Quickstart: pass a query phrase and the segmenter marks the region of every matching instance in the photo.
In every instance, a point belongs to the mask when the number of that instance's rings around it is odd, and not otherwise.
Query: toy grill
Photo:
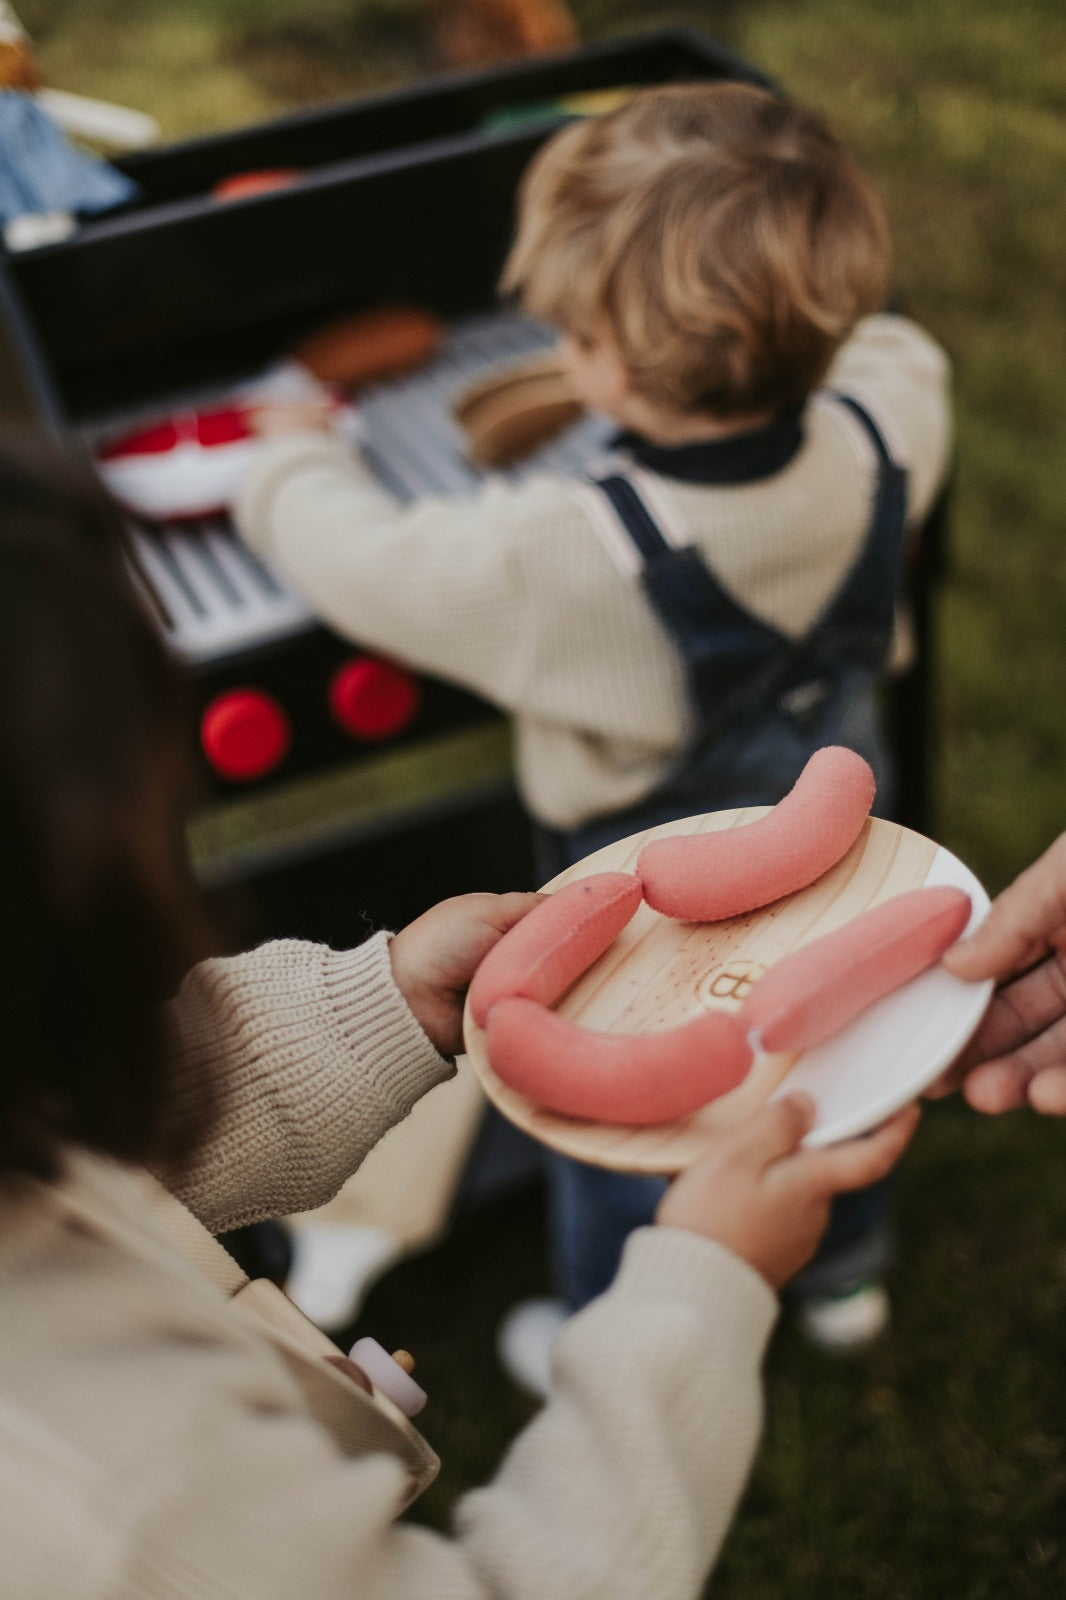
[[[384,303],[420,304],[444,318],[449,336],[433,366],[364,396],[360,409],[370,457],[385,484],[404,496],[470,487],[477,476],[463,456],[448,401],[463,381],[545,343],[546,329],[496,307],[495,284],[509,243],[517,184],[534,151],[581,105],[567,97],[664,82],[732,78],[768,85],[764,76],[709,39],[681,30],[665,30],[491,71],[466,75],[131,157],[120,164],[142,186],[142,199],[120,212],[86,221],[68,240],[0,259],[0,412],[91,436],[115,418],[158,417],[188,394],[216,395],[263,369],[308,332],[336,317]],[[499,720],[491,709],[470,694],[430,678],[406,679],[324,628],[240,546],[223,519],[196,525],[131,528],[131,559],[161,627],[192,670],[204,719],[220,705],[235,715],[265,707],[263,759],[252,773],[225,772],[206,737],[208,791],[218,796],[254,792],[343,763],[370,761],[386,747],[435,746],[447,732]],[[903,820],[920,826],[925,817],[930,625],[927,595],[939,553],[938,520],[934,520],[911,578],[921,649],[916,667],[896,691]],[[300,169],[300,182],[224,204],[209,198],[213,185],[236,172],[282,166]],[[534,463],[569,472],[588,466],[605,441],[595,424],[579,424]],[[337,706],[356,707],[369,678],[372,716],[338,715]],[[413,814],[405,807],[393,829],[401,844]]]
[[[299,598],[287,591],[244,546],[223,516],[167,524],[130,522],[131,558],[138,578],[173,649],[194,668],[249,648],[279,643],[312,627],[313,619]],[[447,330],[440,355],[419,373],[365,390],[357,407],[362,449],[379,480],[404,502],[432,493],[470,493],[485,476],[468,458],[462,433],[452,414],[452,399],[481,374],[551,346],[554,337],[547,329],[520,314],[500,310],[458,320]],[[533,453],[504,475],[519,478],[535,470],[574,475],[589,469],[603,452],[610,429],[589,417]],[[105,433],[118,423],[113,416],[102,426]],[[142,420],[131,414],[123,422]]]

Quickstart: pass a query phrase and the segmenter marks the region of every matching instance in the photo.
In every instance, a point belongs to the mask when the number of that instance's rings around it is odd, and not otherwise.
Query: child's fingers
[[[491,896],[486,896],[486,920],[502,935],[536,907],[545,896],[537,892],[528,891],[511,891]]]
[[[790,1176],[805,1187],[827,1195],[864,1188],[887,1175],[899,1159],[915,1131],[920,1115],[919,1108],[912,1104],[897,1113],[868,1136],[817,1149],[800,1151],[792,1159]]]
[[[295,402],[264,402],[250,409],[249,418],[251,425],[257,433],[264,435],[309,429],[324,430],[330,426],[334,407],[327,398],[302,400]]]

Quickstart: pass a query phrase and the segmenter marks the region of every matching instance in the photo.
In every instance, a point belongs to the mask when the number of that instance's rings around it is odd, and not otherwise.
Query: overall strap
[[[871,514],[862,548],[851,569],[812,630],[826,647],[867,661],[875,669],[881,665],[890,638],[901,587],[908,501],[906,471],[895,461],[882,432],[867,409],[852,396],[833,391],[830,396],[858,421],[873,449],[878,466]]]
[[[673,548],[631,478],[618,472],[595,481],[596,485],[608,501],[624,534],[630,539],[643,565],[668,556]]]
[[[681,656],[688,676],[696,715],[695,734],[681,761],[686,765],[699,758],[734,723],[751,710],[778,702],[785,715],[804,715],[823,700],[833,673],[847,663],[873,674],[881,667],[889,646],[899,592],[907,504],[906,477],[869,412],[855,397],[833,392],[832,397],[858,421],[875,452],[877,474],[871,514],[860,552],[834,595],[805,636],[797,641],[765,622],[731,596],[702,559],[653,476],[636,467],[591,480],[579,492],[618,564],[639,578],[646,596]]]
[[[791,641],[738,603],[718,581],[678,521],[654,479],[635,467],[593,480],[579,493],[618,565],[639,578],[646,597],[683,661],[695,710],[694,736],[702,746],[718,736],[749,703],[771,692],[783,659],[791,656]]]
[[[867,408],[853,396],[840,391],[828,391],[832,398],[851,412],[863,427],[869,438],[880,464],[896,466],[883,434]]]

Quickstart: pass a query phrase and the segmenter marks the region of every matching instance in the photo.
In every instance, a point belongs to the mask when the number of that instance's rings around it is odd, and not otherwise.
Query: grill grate
[[[273,643],[308,628],[313,617],[300,599],[285,589],[239,540],[226,518],[166,524],[135,522],[130,526],[130,559],[136,577],[174,650],[192,664],[207,663],[250,647]],[[495,367],[506,365],[551,346],[555,336],[542,324],[512,311],[497,310],[458,321],[449,328],[437,359],[415,374],[372,388],[359,397],[358,422],[364,455],[380,481],[404,503],[432,493],[472,493],[485,478],[465,457],[463,433],[451,414],[452,401],[463,388]],[[516,482],[536,471],[575,476],[589,469],[604,453],[611,429],[605,420],[588,416],[501,476]]]

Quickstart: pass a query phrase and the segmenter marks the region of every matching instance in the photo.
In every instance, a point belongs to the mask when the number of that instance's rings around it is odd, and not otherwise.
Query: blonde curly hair
[[[770,93],[738,82],[669,87],[640,92],[616,112],[566,126],[535,156],[520,189],[517,232],[500,281],[501,290],[582,343],[613,342],[636,394],[676,410],[731,417],[797,409],[822,379],[837,348],[863,316],[883,306],[891,267],[890,233],[880,199],[857,163],[814,115]]]

